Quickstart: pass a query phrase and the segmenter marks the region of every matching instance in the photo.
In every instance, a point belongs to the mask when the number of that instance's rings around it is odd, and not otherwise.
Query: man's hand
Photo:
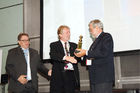
[[[76,65],[77,61],[74,57],[68,56],[67,57],[66,55],[65,60],[71,62],[71,63],[75,63]]]
[[[19,76],[18,80],[21,84],[25,84],[29,81],[25,78],[28,76],[24,75],[20,75],[20,78]]]
[[[75,49],[80,52],[76,53],[74,53],[76,57],[81,57],[85,55],[86,55],[86,50],[82,49]]]
[[[48,76],[51,76],[52,75],[52,71],[51,68],[48,72]]]

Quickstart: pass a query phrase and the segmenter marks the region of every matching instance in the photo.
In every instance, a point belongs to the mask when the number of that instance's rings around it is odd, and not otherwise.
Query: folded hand
[[[25,84],[29,81],[26,79],[26,75],[20,75],[18,79],[18,80],[21,84]]]
[[[68,56],[67,55],[65,59],[67,59],[65,60],[70,62],[73,63],[77,63],[77,61],[74,57]]]

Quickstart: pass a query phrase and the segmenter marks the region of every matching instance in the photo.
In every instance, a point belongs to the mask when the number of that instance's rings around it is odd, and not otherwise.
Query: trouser
[[[24,90],[22,90],[19,92],[8,92],[11,93],[37,93],[33,87],[32,85],[32,81],[28,81],[28,82],[25,86]]]
[[[52,82],[51,80],[50,87],[50,93],[75,93],[75,81],[74,72],[72,71],[66,71],[62,72],[62,73],[60,77],[58,75],[57,77],[59,78],[54,78],[56,79]]]
[[[112,93],[112,83],[108,82],[110,83],[105,83],[95,84],[91,84],[91,93]]]

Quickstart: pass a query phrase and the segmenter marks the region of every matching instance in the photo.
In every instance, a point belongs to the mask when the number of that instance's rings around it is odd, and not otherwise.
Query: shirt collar
[[[65,42],[64,41],[60,40],[60,41],[64,46]],[[68,44],[69,44],[68,40],[67,43]]]
[[[95,37],[98,38],[102,32],[100,33]]]
[[[25,50],[29,51],[29,48],[26,49],[21,47],[21,48],[24,52]]]

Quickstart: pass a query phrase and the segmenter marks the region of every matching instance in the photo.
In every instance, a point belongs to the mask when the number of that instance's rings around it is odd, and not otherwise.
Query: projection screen
[[[41,0],[41,42],[41,54],[43,59],[48,59],[50,58],[49,54],[50,48],[50,43],[58,40],[57,35],[57,30],[60,25],[66,25],[70,27],[71,34],[71,38],[70,41],[77,43],[78,43],[79,37],[81,35],[83,35],[83,48],[87,50],[93,41],[90,37],[88,29],[88,24],[91,20],[98,19],[102,21],[104,25],[104,32],[108,32],[109,33],[113,36],[114,44],[114,52],[123,52],[127,51],[140,50],[140,44],[138,40],[140,40],[139,36],[140,34],[140,30],[139,26],[140,22],[140,9],[139,5],[140,1],[138,0],[109,0],[105,3],[104,0]]]

